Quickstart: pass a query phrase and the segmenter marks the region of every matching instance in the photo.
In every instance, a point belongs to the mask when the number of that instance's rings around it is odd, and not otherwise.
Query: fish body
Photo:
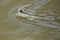
[[[31,15],[24,13],[19,12],[14,15],[22,17],[29,19],[28,20],[40,19],[47,20],[53,20],[45,17],[37,16]]]

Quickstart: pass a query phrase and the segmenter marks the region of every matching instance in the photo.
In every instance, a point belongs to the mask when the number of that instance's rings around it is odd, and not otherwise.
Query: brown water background
[[[14,16],[12,16],[13,13],[12,11],[13,11],[14,7],[20,6],[20,5],[29,4],[30,3],[33,4],[33,6],[32,7],[34,7],[34,5],[35,3],[39,3],[40,2],[40,0],[0,0],[0,40],[60,40],[60,0],[52,0],[43,6],[43,7],[41,7],[41,9],[39,7],[38,10],[36,11],[36,13],[45,13],[43,11],[48,11],[48,10],[52,10],[54,14],[53,16],[55,16],[55,20],[53,21],[53,24],[52,23],[50,24],[47,23],[47,21],[41,21],[42,24],[41,25],[35,24],[34,23],[31,23],[29,21],[27,21],[28,23],[25,22],[23,22],[25,20],[17,18],[17,19],[19,19],[19,21],[17,21],[14,17]],[[39,6],[39,4],[36,4],[35,6]],[[46,12],[46,14],[51,15]],[[12,13],[10,14],[11,11]],[[51,27],[49,25],[51,25]],[[12,11],[9,10],[12,10]],[[23,21],[20,20],[23,20]],[[28,23],[30,23],[28,24]],[[54,23],[56,23],[54,24]],[[45,22],[46,22],[46,23]],[[33,24],[34,24],[34,25]],[[36,25],[37,25],[37,26]],[[55,26],[55,27],[54,27]]]

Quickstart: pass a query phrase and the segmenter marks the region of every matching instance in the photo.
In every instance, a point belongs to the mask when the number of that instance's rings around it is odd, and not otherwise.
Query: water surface
[[[30,0],[0,0],[0,17],[1,15],[0,20],[0,40],[59,40],[60,38],[60,6],[59,3],[60,5],[60,0],[34,0],[36,1]],[[26,7],[24,11],[29,12],[34,14],[31,15],[42,16],[43,16],[48,19],[44,20],[46,19],[38,19],[32,20],[28,20],[25,18],[23,18],[19,16],[18,17],[14,15],[17,11],[18,9],[25,5],[29,5],[27,4],[33,4],[28,7]]]

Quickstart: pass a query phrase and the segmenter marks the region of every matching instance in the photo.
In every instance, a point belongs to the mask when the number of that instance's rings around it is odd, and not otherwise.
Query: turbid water
[[[60,0],[0,0],[0,40],[60,40]],[[39,18],[37,19],[30,20],[28,17],[28,19],[24,17],[18,16],[15,15],[19,9],[23,9],[25,11],[23,12],[31,13],[32,16],[37,16],[41,18],[40,20]],[[30,6],[25,6],[28,5]]]

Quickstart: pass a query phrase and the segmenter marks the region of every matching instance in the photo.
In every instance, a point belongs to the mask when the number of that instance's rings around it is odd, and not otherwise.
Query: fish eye
[[[24,11],[20,10],[21,13],[24,13],[22,12]]]

